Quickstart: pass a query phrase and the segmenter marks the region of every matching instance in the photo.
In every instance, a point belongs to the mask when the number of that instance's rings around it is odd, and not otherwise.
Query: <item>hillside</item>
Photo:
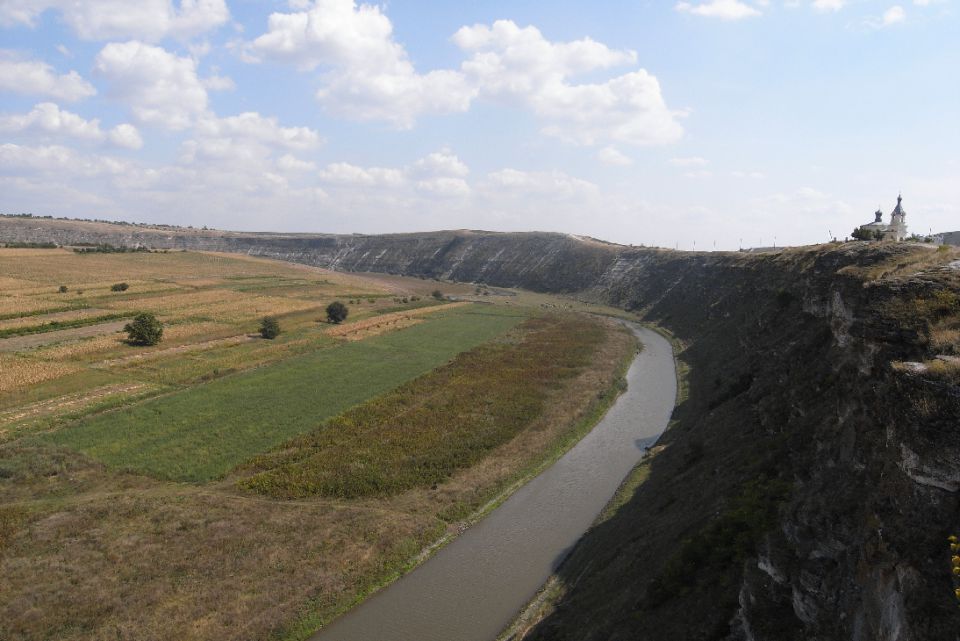
[[[116,226],[0,218],[0,241],[102,242],[241,252],[345,270],[408,274],[575,295],[625,308],[673,332],[689,370],[686,395],[676,410],[676,422],[640,471],[646,480],[583,540],[559,572],[559,599],[527,636],[531,639],[783,639],[938,640],[953,638],[960,619],[946,536],[960,530],[960,365],[960,259],[955,250],[906,245],[851,244],[792,249],[770,254],[688,253],[619,246],[557,234],[500,234],[464,231],[382,236],[323,236],[176,232]]]

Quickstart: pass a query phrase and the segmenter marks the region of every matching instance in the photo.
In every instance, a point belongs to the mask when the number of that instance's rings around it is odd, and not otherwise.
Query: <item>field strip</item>
[[[64,410],[74,409],[109,396],[138,391],[150,386],[144,383],[124,383],[105,386],[89,391],[43,401],[0,413],[0,424],[8,424],[46,414],[52,414]]]
[[[327,335],[353,341],[361,340],[365,338],[408,327],[421,322],[418,317],[439,311],[452,309],[473,304],[466,302],[427,307],[406,311],[395,312],[374,317],[346,325],[339,325],[327,331]]]
[[[198,343],[178,346],[165,349],[101,361],[91,365],[92,367],[101,368],[127,364],[133,362],[140,362],[170,355],[204,350],[216,347],[233,345],[255,340],[256,336],[244,334],[219,339],[215,339]]]
[[[128,321],[120,320],[106,323],[29,335],[0,339],[0,352],[9,352],[23,350],[71,339],[84,338],[110,334],[121,331]]]

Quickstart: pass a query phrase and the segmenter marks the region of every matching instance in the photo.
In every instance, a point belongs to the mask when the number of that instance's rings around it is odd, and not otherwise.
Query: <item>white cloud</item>
[[[561,43],[549,42],[536,27],[521,28],[511,21],[499,20],[491,26],[479,25],[461,28],[453,37],[454,43],[474,55],[462,65],[463,71],[485,96],[525,107],[545,121],[544,133],[577,144],[592,145],[610,141],[636,145],[673,143],[682,136],[683,130],[676,120],[677,114],[668,109],[662,96],[658,80],[645,70],[640,69],[603,82],[576,84],[570,82],[571,76],[637,61],[635,52],[613,50],[590,39]]]
[[[266,145],[293,150],[307,150],[315,148],[322,142],[320,135],[314,130],[307,127],[281,127],[276,118],[265,117],[255,112],[246,112],[235,116],[220,118],[209,115],[202,117],[197,123],[193,133],[198,137],[212,139],[247,140]]]
[[[295,157],[290,154],[286,154],[277,159],[277,165],[279,169],[285,172],[312,172],[317,170],[317,167],[315,163],[308,161],[304,161]]]
[[[899,23],[905,20],[906,15],[904,10],[901,6],[896,5],[885,11],[882,17],[882,25],[887,26]]]
[[[357,120],[384,120],[400,128],[411,128],[419,115],[458,112],[467,110],[476,91],[467,85],[461,72],[439,69],[422,75],[416,71],[404,48],[393,40],[391,23],[378,6],[359,5],[353,0],[317,0],[313,5],[301,1],[292,6],[304,9],[293,13],[273,13],[269,19],[267,32],[246,45],[244,53],[250,61],[268,60],[289,62],[304,70],[323,68],[323,85],[315,96],[331,113]]]
[[[82,0],[5,0],[0,3],[0,25],[7,26],[18,24],[34,26],[39,16],[50,9],[59,12],[62,19],[79,38],[90,40],[100,40],[133,38],[153,42],[158,41],[166,37],[187,38],[209,31],[227,22],[229,15],[225,0],[180,0],[177,6],[170,0]]]
[[[226,76],[213,75],[200,80],[205,89],[212,91],[231,91],[236,88],[236,84],[231,78]]]
[[[565,199],[592,195],[598,192],[598,187],[594,183],[573,177],[561,171],[523,171],[510,168],[507,168],[487,174],[487,187],[507,192],[514,195],[545,197],[556,199]]]
[[[612,146],[608,146],[600,150],[596,155],[598,160],[605,164],[623,166],[631,165],[633,160]]]
[[[39,103],[27,114],[16,114],[0,115],[0,132],[22,135],[38,135],[43,137],[64,138],[73,138],[90,142],[109,142],[117,146],[133,149],[141,148],[143,143],[136,128],[128,124],[119,125],[107,133],[102,130],[98,119],[87,120],[77,114],[61,109],[55,103]]]
[[[694,5],[688,2],[678,2],[675,6],[676,11],[707,17],[714,17],[723,20],[733,21],[761,15],[760,11],[753,7],[738,0],[712,0]]]
[[[19,59],[14,53],[0,50],[0,91],[4,91],[36,96],[47,96],[66,101],[73,102],[95,95],[97,90],[76,72],[72,70],[66,74],[57,74],[53,67],[45,62]]]
[[[136,119],[144,123],[155,124],[174,130],[181,130],[191,125],[207,108],[207,93],[197,75],[196,62],[190,58],[177,56],[162,48],[134,41],[123,43],[110,43],[103,48],[96,58],[95,72],[111,84],[109,95],[129,105]]]
[[[403,185],[406,181],[403,170],[375,167],[365,168],[343,162],[330,164],[318,174],[322,180],[331,184],[355,186],[378,186],[397,187]]]
[[[836,12],[842,9],[846,5],[846,0],[814,0],[813,5],[812,5],[815,10],[823,12],[829,11]]]
[[[132,149],[139,149],[143,147],[143,141],[136,127],[130,124],[120,124],[111,129],[108,134],[108,138],[112,144],[121,147]]]
[[[413,174],[423,177],[439,176],[459,178],[463,178],[469,174],[469,168],[458,157],[448,150],[445,149],[440,151],[432,153],[425,157],[416,161],[413,165]]]
[[[130,164],[125,161],[105,156],[81,154],[70,148],[58,145],[33,147],[7,143],[0,145],[0,172],[9,170],[18,174],[33,173],[90,177],[106,174],[119,174],[127,170]]]
[[[671,166],[689,168],[696,168],[703,167],[709,164],[709,160],[697,156],[692,157],[679,157],[671,158],[668,162]]]

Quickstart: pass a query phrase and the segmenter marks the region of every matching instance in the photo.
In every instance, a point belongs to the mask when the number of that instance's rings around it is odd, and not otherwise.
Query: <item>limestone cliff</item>
[[[660,452],[648,460],[649,478],[611,518],[594,527],[559,570],[562,595],[553,610],[527,636],[532,639],[693,639],[946,641],[956,639],[960,624],[946,537],[960,529],[960,345],[960,262],[955,252],[917,246],[852,244],[793,249],[770,254],[688,253],[620,246],[558,234],[500,234],[466,231],[378,236],[246,234],[0,218],[0,241],[90,242],[243,252],[345,270],[390,272],[567,293],[620,306],[671,330],[683,346],[681,357],[690,367],[688,396],[681,401]]]

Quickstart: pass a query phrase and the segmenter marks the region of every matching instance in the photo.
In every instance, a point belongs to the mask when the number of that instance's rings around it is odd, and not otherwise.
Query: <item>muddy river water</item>
[[[627,372],[628,388],[593,430],[559,460],[512,495],[507,501],[416,569],[318,632],[311,641],[493,641],[535,594],[604,507],[633,466],[641,459],[645,447],[653,444],[666,427],[676,399],[676,376],[671,344],[654,331],[630,325],[645,346]]]

